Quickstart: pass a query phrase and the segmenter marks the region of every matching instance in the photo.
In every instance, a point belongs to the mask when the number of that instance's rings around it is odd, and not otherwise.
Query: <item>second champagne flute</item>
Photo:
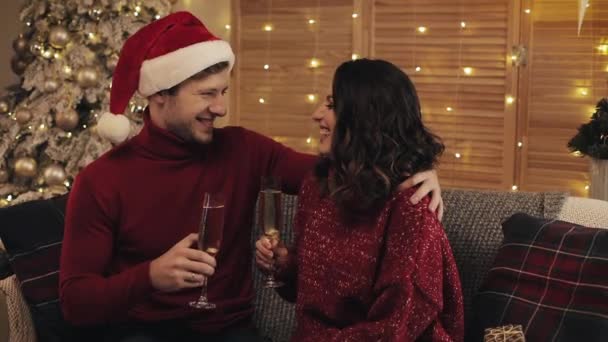
[[[259,199],[259,224],[264,236],[270,240],[274,247],[280,242],[280,229],[283,223],[281,205],[282,195],[280,183],[279,179],[275,177],[262,177],[261,188]],[[274,255],[270,271],[267,276],[264,285],[267,288],[274,288],[283,286],[283,283],[275,279]]]

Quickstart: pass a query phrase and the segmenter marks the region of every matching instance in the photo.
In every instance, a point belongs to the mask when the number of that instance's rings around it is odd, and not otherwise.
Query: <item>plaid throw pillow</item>
[[[608,337],[608,230],[588,228],[561,221],[539,219],[523,214],[516,214],[503,223],[504,241],[484,283],[474,301],[474,324],[475,340],[482,340],[484,329],[509,324],[520,324],[527,339],[533,341],[606,341]]]

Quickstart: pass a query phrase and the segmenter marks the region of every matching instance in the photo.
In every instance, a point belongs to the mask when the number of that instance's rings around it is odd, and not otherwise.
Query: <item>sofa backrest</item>
[[[443,197],[446,208],[446,212],[442,222],[451,246],[452,250],[460,275],[463,292],[465,312],[465,326],[472,320],[472,303],[475,295],[486,276],[494,260],[503,239],[502,222],[516,213],[525,213],[531,216],[542,218],[557,218],[566,197],[566,193],[550,193],[500,192],[460,190],[448,190],[443,192]]]

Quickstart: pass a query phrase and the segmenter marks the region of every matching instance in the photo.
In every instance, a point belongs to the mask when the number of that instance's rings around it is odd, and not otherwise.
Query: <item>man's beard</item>
[[[176,123],[169,123],[167,126],[168,130],[182,139],[187,142],[192,142],[202,144],[209,144],[212,140],[213,134],[213,130],[206,134],[197,136],[194,132],[194,127],[193,129],[192,124],[184,123],[174,124]]]

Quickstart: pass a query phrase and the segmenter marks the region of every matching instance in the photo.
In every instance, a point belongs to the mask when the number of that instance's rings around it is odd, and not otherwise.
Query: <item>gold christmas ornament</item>
[[[24,60],[15,56],[13,56],[11,60],[11,67],[14,73],[18,75],[22,75],[26,69],[27,67],[27,62]]]
[[[2,100],[1,102],[0,100],[0,114],[7,114],[10,109],[10,107],[7,101]]]
[[[43,86],[44,92],[49,93],[55,92],[59,87],[59,83],[57,80],[53,79],[49,79],[45,81]]]
[[[18,176],[23,177],[30,178],[35,176],[37,172],[37,163],[35,159],[28,157],[23,157],[18,159],[15,163],[15,172]]]
[[[54,48],[59,49],[63,49],[70,41],[70,37],[69,33],[65,27],[59,26],[54,26],[49,33],[49,42]]]
[[[29,45],[27,40],[22,36],[19,36],[18,38],[13,41],[13,48],[16,53],[20,55],[23,55],[27,53],[29,49]]]
[[[57,113],[55,117],[55,122],[56,126],[57,126],[65,131],[70,131],[74,129],[78,126],[79,118],[78,114],[75,110],[71,109],[64,112]]]
[[[43,176],[44,180],[47,185],[52,186],[62,185],[67,178],[67,174],[62,166],[57,164],[53,164],[45,168],[43,172]]]
[[[98,82],[98,74],[96,70],[92,67],[83,67],[78,71],[77,76],[77,81],[80,87],[84,88],[88,88],[96,86]]]
[[[32,114],[29,110],[24,108],[21,108],[16,111],[15,116],[16,120],[18,123],[23,125],[28,123],[32,118]]]
[[[65,185],[57,185],[53,186],[50,186],[45,189],[46,192],[52,195],[50,196],[52,197],[64,194],[69,190]]]
[[[9,179],[9,174],[7,170],[1,169],[0,170],[0,183],[6,183]]]
[[[115,54],[113,54],[107,58],[106,63],[106,67],[113,73],[118,63],[118,61],[119,57]]]

